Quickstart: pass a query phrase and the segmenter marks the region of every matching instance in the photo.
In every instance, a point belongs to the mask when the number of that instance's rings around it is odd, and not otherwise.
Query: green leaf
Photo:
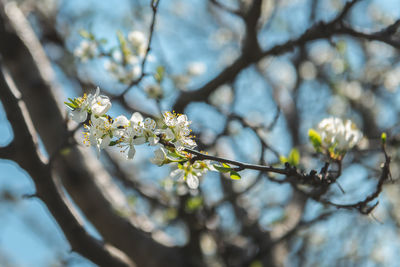
[[[381,138],[382,144],[386,144],[387,136],[387,135],[384,131],[381,135]]]
[[[69,107],[74,110],[75,109],[77,108],[76,105],[73,104],[68,102],[65,102],[63,103]]]
[[[77,104],[75,99],[69,98],[68,99],[69,101],[74,104]]]
[[[300,160],[300,154],[298,150],[299,149],[293,148],[290,152],[288,159],[288,162],[293,166],[297,166],[299,164]]]
[[[118,140],[116,141],[111,141],[109,144],[109,146],[114,146],[118,144],[119,143]]]
[[[321,151],[322,139],[319,133],[313,129],[309,129],[308,136],[309,134],[309,138],[316,151],[319,152]]]
[[[160,65],[160,66],[157,67],[156,72],[154,75],[155,80],[159,83],[161,83],[164,77],[165,71],[165,67]]]
[[[342,54],[344,54],[346,52],[347,46],[346,42],[342,40],[341,40],[337,42],[336,47],[337,51]]]
[[[185,206],[185,210],[189,212],[192,212],[200,208],[202,208],[201,207],[203,203],[203,198],[199,196],[197,196],[188,199]]]
[[[167,153],[167,157],[171,159],[171,160],[175,160],[177,159],[181,160],[182,159],[188,159],[185,156],[175,151],[168,151]]]
[[[64,156],[66,156],[71,152],[71,148],[68,147],[66,148],[61,149],[60,154]]]
[[[104,38],[101,38],[98,42],[102,44],[107,44],[108,40]]]
[[[222,167],[214,164],[214,166],[213,164],[214,168],[220,172],[225,173],[230,172],[232,170],[231,167],[230,168],[229,166],[225,164],[227,166],[229,167],[226,167]]]
[[[284,157],[286,156],[281,155],[279,158],[280,162],[283,164],[289,161],[288,158]]]
[[[120,44],[120,49],[123,55],[124,62],[126,63],[126,62],[128,58],[131,54],[132,53],[122,32],[118,31],[117,33],[117,37]]]
[[[129,205],[133,207],[137,202],[138,198],[134,196],[129,196],[127,199]]]
[[[178,213],[177,209],[173,208],[170,208],[166,210],[164,214],[165,219],[169,221],[170,220],[172,220],[176,218],[178,214]]]
[[[230,178],[234,180],[240,180],[241,178],[240,174],[239,173],[235,171],[231,171],[230,174]]]
[[[224,163],[222,163],[222,166],[226,168],[231,168],[228,164]]]
[[[82,37],[86,39],[95,40],[95,39],[94,35],[86,30],[82,29],[79,32],[79,33]]]
[[[254,261],[253,260],[249,266],[250,267],[263,267],[263,265],[261,261],[257,260]]]

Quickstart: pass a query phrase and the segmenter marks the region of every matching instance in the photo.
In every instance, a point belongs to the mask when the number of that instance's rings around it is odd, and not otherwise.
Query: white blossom
[[[108,97],[106,96],[100,95],[96,97],[92,103],[91,108],[92,114],[99,116],[101,116],[105,114],[111,107],[111,103]]]
[[[333,146],[335,150],[342,151],[346,151],[354,147],[362,138],[362,134],[357,127],[351,120],[347,120],[343,121],[342,119],[335,117],[331,117],[321,121],[318,125],[318,132],[320,133],[323,145],[328,148]]]
[[[199,178],[191,173],[188,173],[187,177],[186,178],[186,182],[189,188],[193,189],[197,189],[199,185]]]
[[[99,156],[100,151],[109,145],[111,140],[112,132],[112,125],[109,119],[105,117],[97,117],[92,114],[89,125],[85,125],[87,132],[84,133],[85,137],[85,143],[92,146],[96,147]]]
[[[147,45],[146,47],[147,39],[143,33],[139,31],[133,31],[128,34],[128,39],[129,41],[136,50],[139,55],[144,56],[145,52],[146,54]]]
[[[162,132],[165,136],[167,141],[169,138],[173,143],[178,151],[182,151],[185,147],[189,148],[193,148],[197,145],[193,139],[192,141],[192,137],[190,134],[191,131],[188,126],[192,123],[187,120],[187,116],[182,114],[176,114],[169,112],[163,112],[164,123],[169,129],[165,130]]]
[[[194,76],[198,76],[203,74],[206,70],[206,65],[202,62],[193,62],[188,65],[187,70],[188,75]]]
[[[136,64],[130,64],[134,61],[127,62],[129,63],[125,66],[123,66],[122,63],[117,62],[113,61],[106,61],[105,64],[105,69],[116,79],[120,82],[126,84],[130,84],[131,82],[139,77],[141,73],[141,69],[140,65]]]
[[[81,97],[79,97],[75,99],[75,104],[76,102],[77,106],[70,114],[71,119],[78,123],[80,123],[86,121],[87,117],[87,115],[93,104],[99,96],[100,91],[99,87],[97,87],[95,92],[96,93],[87,95],[86,93]]]
[[[197,189],[199,185],[199,181],[201,176],[209,170],[210,162],[208,161],[197,161],[193,164],[189,161],[186,162],[182,164],[178,164],[178,168],[175,170],[171,172],[170,177],[176,179],[179,181],[185,181],[187,185],[190,189]]]
[[[154,151],[154,158],[150,159],[150,160],[152,163],[160,166],[164,164],[167,158],[166,156],[166,152],[164,148],[163,147],[159,147],[158,149]]]
[[[70,115],[75,121],[80,122],[86,121],[88,114],[91,114],[91,118],[85,128],[86,128],[84,144],[85,143],[96,147],[98,152],[107,146],[117,145],[127,151],[127,155],[128,159],[132,159],[136,151],[134,146],[146,143],[152,146],[159,144],[161,139],[172,143],[177,151],[181,151],[187,148],[193,148],[197,145],[190,135],[191,131],[189,127],[191,123],[188,119],[186,115],[167,112],[163,112],[163,122],[159,127],[154,119],[148,118],[144,119],[142,115],[137,112],[133,113],[129,120],[124,116],[119,116],[114,119],[106,114],[111,107],[110,99],[106,96],[100,94],[100,90],[97,86],[95,93],[83,96],[70,101],[72,103],[65,103],[73,110]],[[160,160],[162,150],[158,150],[155,161]]]
[[[163,93],[161,86],[158,84],[154,84],[150,85],[149,84],[146,88],[145,86],[145,91],[147,95],[149,98],[158,99],[162,97]]]
[[[80,44],[74,51],[74,55],[82,61],[84,62],[95,57],[96,56],[98,52],[97,43],[93,41],[89,40],[83,40]]]
[[[122,137],[123,136],[125,132],[127,127],[129,127],[130,122],[129,121],[125,116],[121,115],[116,118],[115,119],[113,123],[113,135],[118,138]]]
[[[70,118],[74,121],[78,123],[82,123],[82,122],[86,121],[87,117],[87,113],[88,114],[86,109],[78,108],[70,112]]]

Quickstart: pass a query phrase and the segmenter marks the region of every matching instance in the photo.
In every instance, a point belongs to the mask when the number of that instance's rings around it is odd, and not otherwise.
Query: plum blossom
[[[133,31],[128,34],[128,39],[139,55],[144,56],[144,55],[146,52],[146,44],[147,40],[145,36],[142,32],[138,31]]]
[[[99,156],[101,150],[109,145],[113,136],[113,130],[117,129],[117,125],[113,124],[113,123],[110,117],[97,117],[92,115],[90,119],[89,124],[85,124],[86,133],[84,131],[84,138],[85,136],[84,143],[90,145],[96,147]]]
[[[162,97],[163,93],[163,92],[160,85],[158,84],[154,84],[150,85],[149,84],[146,88],[145,86],[145,91],[148,97],[151,98],[156,99],[160,99]]]
[[[196,144],[189,128],[191,121],[189,121],[186,115],[168,112],[164,112],[162,121],[159,126],[154,119],[149,118],[145,118],[138,112],[133,113],[129,119],[122,115],[119,116],[114,119],[106,114],[111,107],[111,103],[108,97],[100,94],[100,89],[97,87],[95,93],[72,99],[66,105],[72,108],[71,116],[75,121],[80,122],[86,121],[89,113],[91,119],[84,125],[85,129],[84,136],[84,144],[95,147],[99,156],[101,150],[107,147],[116,145],[122,149],[122,151],[127,152],[127,158],[132,159],[136,152],[135,146],[147,143],[153,146],[158,144],[161,146],[154,152],[155,155],[151,162],[160,166],[172,162],[177,162],[179,168],[171,174],[186,182],[189,188],[196,189],[199,185],[199,179],[206,171],[210,170],[210,164],[205,161],[196,161],[192,162],[190,154],[182,151],[186,148],[194,148]]]
[[[141,73],[141,69],[139,65],[131,63],[133,62],[132,58],[134,58],[133,56],[128,58],[130,59],[130,60],[126,66],[123,66],[120,62],[110,61],[105,62],[105,69],[116,79],[120,82],[126,84],[128,84],[139,77]]]
[[[191,165],[190,161],[188,161],[182,164],[178,164],[178,168],[175,170],[171,172],[170,176],[173,178],[177,179],[179,181],[185,181],[187,185],[190,189],[197,189],[199,185],[199,179],[203,174],[209,170],[209,162],[207,161],[197,161]]]
[[[151,163],[161,166],[166,163],[167,159],[166,153],[166,149],[163,147],[159,147],[158,149],[154,151],[154,158],[150,159]]]
[[[93,114],[97,116],[101,116],[105,114],[111,107],[111,103],[108,97],[100,94],[100,90],[97,86],[95,93],[87,95],[86,93],[81,97],[75,98],[72,103],[74,104],[75,108],[71,111],[70,116],[71,119],[78,123],[81,123],[87,120],[87,114]]]
[[[320,133],[323,146],[327,148],[333,147],[336,151],[340,152],[344,152],[354,147],[362,138],[362,134],[357,127],[351,120],[347,120],[343,121],[342,119],[335,117],[331,117],[322,120],[318,125],[317,131]]]
[[[144,132],[143,127],[139,124],[141,116],[140,113],[135,112],[131,117],[127,125],[122,133],[119,138],[119,142],[121,147],[126,147],[128,151],[127,156],[128,159],[132,159],[134,156],[136,152],[135,145],[140,145],[145,143],[147,139],[143,136]]]
[[[141,114],[137,112],[136,112],[132,115],[131,119],[131,123],[132,121],[136,126],[141,128],[143,137],[145,138],[145,140],[149,142],[149,144],[153,146],[157,144],[159,140],[159,137],[155,134],[156,126],[156,122],[152,119],[147,117],[144,121]]]
[[[111,107],[111,103],[108,97],[107,96],[99,95],[93,100],[91,107],[92,114],[96,115],[97,116],[101,116],[105,114]]]
[[[182,151],[185,147],[190,148],[195,148],[196,144],[194,140],[192,140],[192,136],[190,135],[191,129],[190,131],[189,126],[192,122],[187,120],[187,116],[182,114],[177,114],[169,112],[163,112],[163,120],[165,124],[168,128],[162,131],[161,133],[164,134],[166,140],[171,140],[175,147],[178,151]]]
[[[188,65],[187,70],[188,75],[193,76],[198,76],[204,74],[204,73],[206,70],[206,65],[202,62],[193,62]]]
[[[75,56],[81,60],[83,62],[84,62],[95,57],[97,55],[98,51],[97,43],[95,41],[89,40],[83,40],[80,44],[74,51],[74,56]]]

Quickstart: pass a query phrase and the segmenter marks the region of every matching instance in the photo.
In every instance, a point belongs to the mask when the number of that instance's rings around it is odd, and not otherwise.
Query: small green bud
[[[387,136],[387,135],[384,131],[381,135],[381,138],[382,144],[386,144]]]
[[[308,136],[309,134],[309,138],[316,151],[319,152],[321,151],[322,139],[319,133],[313,129],[309,129]]]
[[[234,180],[240,180],[241,178],[240,174],[239,173],[235,171],[231,171],[230,174],[230,178]]]
[[[157,82],[157,83],[161,83],[162,82],[164,77],[165,69],[163,66],[158,66],[156,70],[156,74],[155,72],[154,77]]]
[[[288,161],[292,166],[297,166],[300,162],[300,154],[298,150],[299,149],[293,148],[290,152],[289,156]]]

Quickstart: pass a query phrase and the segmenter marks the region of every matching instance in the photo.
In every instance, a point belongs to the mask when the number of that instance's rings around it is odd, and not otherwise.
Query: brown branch
[[[151,49],[151,44],[153,37],[156,20],[158,8],[159,4],[161,0],[152,0],[150,6],[151,4],[152,12],[152,18],[150,27],[149,32],[149,36],[146,51],[141,64],[141,75],[135,80],[130,83],[127,87],[120,95],[115,97],[115,99],[121,98],[134,86],[139,84],[146,75],[144,71],[149,53]]]
[[[340,13],[338,14],[333,22],[335,23],[342,22],[345,17],[347,16],[351,9],[356,3],[360,1],[361,0],[353,0],[348,2],[347,2]]]
[[[250,28],[247,28],[246,36],[251,38],[252,42],[246,38],[245,43],[251,44],[253,45],[245,45],[241,55],[231,65],[226,68],[218,75],[207,83],[202,87],[196,90],[181,93],[175,102],[173,109],[181,114],[190,102],[205,101],[213,91],[221,85],[233,81],[240,72],[252,64],[257,62],[267,56],[277,56],[291,51],[296,47],[304,45],[309,42],[324,38],[328,38],[337,34],[355,35],[355,37],[369,38],[386,42],[393,45],[398,43],[379,36],[369,35],[364,35],[347,27],[343,26],[343,19],[358,0],[354,0],[346,4],[341,13],[340,13],[331,21],[327,23],[321,22],[313,25],[300,36],[294,39],[289,40],[282,44],[276,45],[269,49],[262,52],[258,49],[258,43],[254,42],[254,32],[250,33]],[[249,9],[257,16],[257,4],[261,1],[257,0],[253,4],[253,8]],[[254,17],[247,22],[254,26]]]
[[[208,97],[215,89],[224,84],[234,80],[239,72],[260,58],[261,54],[261,50],[257,38],[257,23],[261,14],[261,10],[262,0],[254,0],[247,13],[242,16],[246,27],[246,37],[243,44],[242,54],[231,65],[226,68],[216,77],[199,89],[194,91],[182,92],[175,102],[173,109],[182,114],[187,104],[194,101],[205,101]]]
[[[339,209],[354,209],[358,210],[361,214],[370,214],[379,203],[379,201],[371,205],[369,204],[378,197],[382,191],[384,183],[391,177],[390,166],[391,158],[387,154],[385,146],[383,144],[382,148],[385,158],[385,162],[383,163],[381,175],[374,191],[370,194],[363,200],[352,204],[340,204],[334,203],[330,201],[322,199],[318,199],[319,202],[333,206]]]
[[[38,149],[37,136],[27,110],[25,104],[20,98],[19,93],[13,84],[9,83],[10,79],[9,75],[1,68],[0,75],[0,94],[8,119],[12,126],[14,134],[13,148],[14,152],[10,158],[16,162],[29,173],[36,186],[37,191],[36,196],[40,198],[46,205],[62,229],[73,250],[97,264],[101,266],[133,266],[133,263],[129,261],[127,257],[122,254],[117,255],[116,252],[109,249],[101,242],[95,239],[88,234],[83,227],[76,216],[77,212],[69,202],[58,185],[53,178],[51,170]]]
[[[217,7],[234,15],[241,17],[243,16],[242,12],[239,10],[234,9],[227,6],[221,3],[220,1],[216,0],[208,0]]]
[[[262,257],[263,255],[267,253],[276,246],[285,241],[286,241],[291,238],[297,233],[301,230],[309,227],[317,223],[327,219],[332,215],[335,214],[332,212],[327,212],[321,214],[315,218],[311,220],[307,221],[299,221],[296,226],[291,229],[288,231],[282,236],[276,239],[272,240],[269,244],[258,251],[249,261],[242,265],[246,266],[250,264],[255,260]]]
[[[67,154],[59,154],[53,163],[54,171],[61,179],[68,193],[105,240],[124,252],[137,264],[141,266],[160,266],[167,261],[175,266],[182,266],[183,257],[179,249],[167,247],[157,242],[149,235],[126,219],[121,217],[115,209],[115,206],[122,206],[117,201],[125,196],[112,181],[111,177],[91,151],[74,145]],[[48,60],[29,23],[15,4],[7,4],[7,11],[4,6],[0,4],[0,39],[5,41],[0,43],[0,53],[4,59],[4,64],[8,69],[23,97],[36,129],[42,140],[48,154],[53,155],[57,151],[69,134],[64,118],[63,108],[58,104],[55,96],[54,73]],[[154,251],[154,257],[149,258],[145,255],[149,251]]]

